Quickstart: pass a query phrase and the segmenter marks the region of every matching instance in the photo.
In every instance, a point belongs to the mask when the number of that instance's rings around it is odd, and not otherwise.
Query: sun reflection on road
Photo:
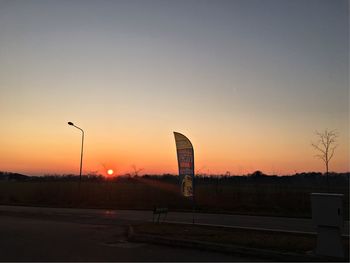
[[[103,213],[104,216],[109,216],[116,215],[116,211],[110,210],[104,210]]]

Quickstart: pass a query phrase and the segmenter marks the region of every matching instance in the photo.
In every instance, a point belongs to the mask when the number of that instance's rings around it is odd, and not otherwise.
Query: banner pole
[[[195,224],[195,202],[194,187],[193,189],[192,204],[192,223]]]
[[[195,224],[195,178],[194,167],[194,163],[193,165],[193,171],[192,186],[192,223]]]

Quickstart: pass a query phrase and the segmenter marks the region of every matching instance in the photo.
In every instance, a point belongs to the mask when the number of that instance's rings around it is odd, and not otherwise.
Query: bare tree
[[[326,174],[328,186],[329,187],[328,175],[329,173],[329,163],[333,157],[334,155],[335,150],[337,146],[336,143],[338,135],[335,130],[328,131],[327,128],[324,132],[320,132],[316,131],[316,136],[317,134],[318,139],[317,143],[312,143],[313,148],[319,153],[315,156],[321,159],[324,163],[326,167]]]
[[[136,165],[132,165],[133,171],[132,173],[131,173],[133,177],[138,177],[140,172],[144,170],[143,168],[139,169],[136,168]]]

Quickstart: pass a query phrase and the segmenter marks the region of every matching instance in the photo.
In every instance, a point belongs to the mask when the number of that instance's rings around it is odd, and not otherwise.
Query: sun
[[[108,169],[107,174],[109,175],[111,175],[115,172],[111,169]]]

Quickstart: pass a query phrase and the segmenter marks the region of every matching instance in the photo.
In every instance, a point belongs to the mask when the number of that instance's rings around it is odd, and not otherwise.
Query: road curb
[[[230,245],[214,243],[210,242],[198,241],[193,241],[182,239],[172,239],[154,235],[138,234],[135,233],[132,226],[129,226],[128,231],[128,241],[133,242],[141,242],[165,245],[199,249],[202,250],[206,250],[231,254],[254,257],[265,259],[274,260],[280,262],[320,262],[335,261],[346,262],[346,259],[331,258],[325,257],[320,257],[315,255],[301,254],[286,252],[282,252],[265,249],[253,248],[246,247],[234,245]]]
[[[260,232],[273,233],[280,233],[296,235],[301,236],[308,236],[317,237],[318,233],[316,232],[297,231],[291,230],[277,229],[273,229],[254,227],[248,227],[234,226],[211,224],[197,223],[193,224],[193,223],[186,222],[166,221],[166,220],[162,222],[164,223],[176,225],[193,225],[201,227],[214,227],[226,229],[233,229],[248,230],[252,230]],[[349,240],[349,235],[343,234],[340,236],[343,238],[348,238]]]

